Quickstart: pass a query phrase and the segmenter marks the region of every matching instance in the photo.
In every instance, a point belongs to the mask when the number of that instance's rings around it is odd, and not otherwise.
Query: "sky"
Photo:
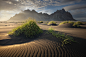
[[[39,12],[51,14],[58,10],[61,10],[63,8],[67,11],[71,13],[74,19],[78,20],[82,20],[86,21],[86,0],[0,0],[0,21],[4,21],[8,20],[16,14],[20,13],[22,11],[29,9],[29,10],[33,10],[33,9],[39,13]]]

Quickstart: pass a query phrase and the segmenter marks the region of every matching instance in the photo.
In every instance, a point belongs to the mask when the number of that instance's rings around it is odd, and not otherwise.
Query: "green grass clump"
[[[32,38],[40,33],[42,33],[42,31],[36,23],[36,21],[34,20],[30,20],[28,21],[22,25],[14,29],[10,32],[8,33],[15,36],[18,36],[22,34],[26,36],[27,37],[28,37]]]
[[[74,22],[70,21],[64,21],[59,24],[60,25],[68,23],[74,24]]]
[[[73,27],[81,27],[79,26],[83,24],[83,23],[79,21],[75,22],[69,21],[66,21],[62,22],[58,25],[66,24],[67,23],[71,23]]]
[[[68,21],[64,21],[59,24],[60,25],[68,23]]]
[[[67,35],[61,33],[59,32],[57,33],[53,30],[55,29],[49,28],[48,33],[48,34],[51,33],[51,34],[59,39],[61,39],[62,45],[62,46],[66,44],[71,44],[71,42],[75,42],[73,38]]]
[[[51,21],[46,25],[56,25],[56,22],[55,21]]]
[[[68,21],[68,23],[74,24],[74,22],[72,21]]]
[[[73,26],[75,27],[79,27],[81,26],[76,23],[74,23]]]
[[[79,21],[76,22],[72,25],[75,27],[81,27],[79,26],[84,24],[83,23]]]
[[[48,31],[51,33],[55,30],[54,29],[50,27]]]
[[[43,21],[38,21],[38,23],[43,23]]]
[[[82,25],[84,24],[80,21],[74,22],[78,25]]]
[[[20,26],[16,28],[15,28],[10,32],[8,33],[11,35],[17,36],[21,34],[22,32],[21,28],[23,27]]]

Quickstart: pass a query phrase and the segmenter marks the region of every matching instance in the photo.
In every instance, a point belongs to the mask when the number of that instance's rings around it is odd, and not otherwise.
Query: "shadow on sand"
[[[33,38],[30,38],[26,37],[23,35],[18,36],[8,35],[11,39],[6,39],[0,40],[0,46],[12,45],[16,44],[20,44],[30,42],[37,39],[37,38],[43,34],[44,33],[42,33],[38,35]]]
[[[35,36],[37,37],[30,39],[32,38],[26,38],[26,37],[22,35],[17,37],[15,37],[11,35],[9,35],[11,39],[8,39],[0,40],[0,46],[5,46],[9,45],[20,44],[29,42],[39,39],[44,39],[45,38],[49,40],[59,42],[57,38],[53,36],[53,39],[51,35],[52,34],[46,34],[47,31],[45,30],[43,30],[43,33],[38,36]],[[73,43],[70,45],[64,45],[74,50],[77,50],[81,52],[86,53],[86,39],[79,38],[75,37],[73,37],[76,42],[77,40],[77,43]],[[59,31],[54,31],[57,32]],[[66,34],[68,34],[67,32]],[[40,36],[40,37],[39,38],[39,36]],[[72,36],[71,35],[71,37],[72,37]]]
[[[38,35],[33,38],[28,38],[23,35],[17,36],[10,35],[8,36],[12,39],[8,39],[0,40],[0,46],[10,45],[19,44],[30,42],[34,40],[41,39],[41,38],[45,38],[51,40],[51,41],[55,39],[49,39],[52,37],[48,36],[50,37],[47,36],[52,34],[47,34],[45,33],[49,30],[43,30],[43,33],[42,33]],[[84,39],[76,37],[70,36],[74,38],[74,40],[81,44],[85,44],[86,43],[86,39]],[[71,34],[69,33],[65,33],[65,35]],[[57,33],[60,31],[55,31]],[[53,38],[55,38],[54,35]],[[60,32],[63,33],[65,32]]]

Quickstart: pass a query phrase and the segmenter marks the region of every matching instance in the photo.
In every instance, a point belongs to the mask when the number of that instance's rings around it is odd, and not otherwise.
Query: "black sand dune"
[[[4,28],[6,28],[2,26],[3,28],[0,27],[1,31],[0,29],[0,35],[1,33],[0,38],[0,57],[85,57],[86,55],[86,47],[85,43],[86,43],[85,33],[86,29],[72,28],[68,29],[70,28],[65,28],[64,31],[60,31],[64,28],[58,28],[58,26],[50,26],[39,24],[38,24],[40,27],[41,28],[44,30],[48,30],[47,29],[51,27],[58,30],[55,30],[57,33],[58,31],[70,33],[73,35],[70,36],[74,36],[73,34],[77,35],[75,36],[80,36],[78,37],[73,37],[77,42],[78,43],[73,43],[70,45],[64,45],[62,48],[61,43],[59,39],[55,37],[50,34],[45,34],[46,31],[38,37],[35,39],[31,39],[33,40],[21,37],[14,37],[7,35],[6,35],[8,31],[12,30],[14,27],[13,28],[8,26],[7,25],[7,29],[5,33],[4,30],[5,32]]]
[[[37,37],[39,38],[30,41],[30,42],[23,43],[19,44],[16,44],[20,41],[21,40],[17,40],[17,43],[16,43],[15,38],[16,39],[15,37],[14,41],[8,41],[7,43],[3,43],[8,45],[4,46],[1,46],[0,49],[0,56],[5,57],[85,57],[86,56],[85,53],[80,52],[82,51],[77,50],[80,49],[81,48],[78,48],[80,46],[74,46],[77,47],[78,49],[76,50],[73,46],[74,45],[70,46],[72,45],[66,45],[62,47],[61,44],[61,43],[58,38],[55,37],[50,34],[42,34],[41,36],[43,37]],[[13,44],[11,45],[10,43],[15,43],[13,46]],[[75,43],[76,45],[78,44],[76,43]],[[24,40],[26,39],[22,39]],[[27,38],[26,40],[27,42]],[[29,39],[28,40],[29,41]]]
[[[74,28],[72,24],[68,23],[66,24],[58,25],[59,28]]]

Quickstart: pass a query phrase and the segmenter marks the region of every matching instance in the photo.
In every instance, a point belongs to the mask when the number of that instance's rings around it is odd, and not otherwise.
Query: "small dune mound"
[[[83,24],[81,21],[77,21],[76,24],[80,25],[84,25]]]
[[[74,24],[74,22],[70,21],[64,21],[59,24],[60,25],[68,23]]]
[[[51,25],[56,26],[57,25],[55,21],[51,21],[46,25]]]
[[[64,21],[60,23],[59,26],[59,27],[63,27],[67,28],[65,27],[70,28],[74,28],[72,27],[76,28],[80,28],[81,26],[79,25],[83,25],[83,23],[79,21],[75,22],[69,21]]]
[[[38,23],[43,23],[43,21],[38,21]]]
[[[42,33],[42,31],[36,23],[35,20],[30,20],[28,21],[22,25],[12,30],[13,31],[8,34],[12,35],[17,36],[23,35],[27,37],[32,38],[39,34],[40,33]]]
[[[80,21],[78,21],[76,22],[72,25],[76,28],[79,27],[80,28],[82,26],[79,26],[84,24]]]
[[[67,24],[58,25],[59,28],[74,28],[73,24],[69,23],[65,23]]]

